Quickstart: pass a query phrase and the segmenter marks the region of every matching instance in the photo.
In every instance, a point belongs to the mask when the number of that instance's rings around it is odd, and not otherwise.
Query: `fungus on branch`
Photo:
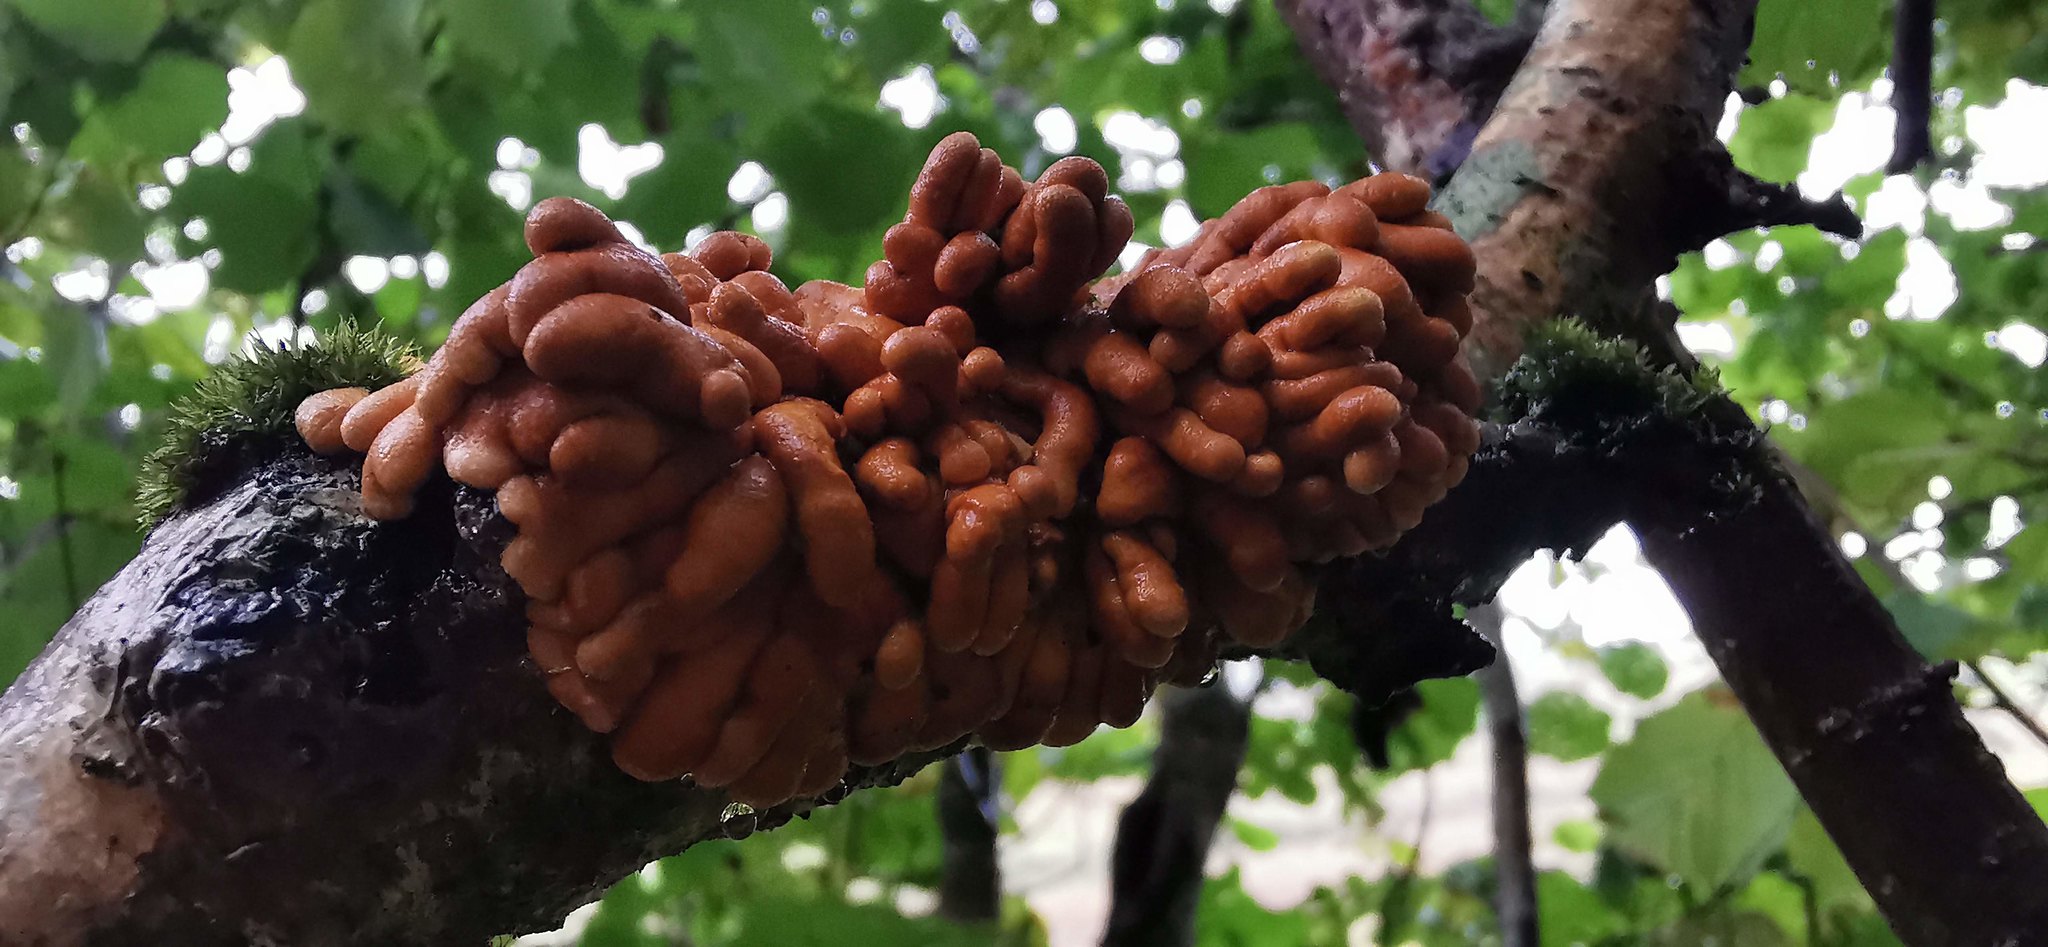
[[[1132,234],[1131,216],[1094,161],[1070,157],[1029,183],[965,132],[937,146],[862,288],[818,281],[791,290],[770,273],[769,247],[746,234],[714,233],[689,254],[650,255],[632,246],[595,208],[558,197],[535,206],[525,233],[536,259],[462,315],[442,350],[416,375],[384,389],[323,391],[300,406],[299,429],[315,450],[364,452],[364,510],[378,519],[405,517],[415,489],[436,470],[497,495],[500,512],[519,529],[502,562],[529,597],[529,647],[556,699],[612,741],[617,764],[641,779],[688,777],[757,806],[828,791],[853,763],[872,764],[973,736],[989,746],[1063,745],[1135,719],[1159,682],[1203,679],[1226,643],[1269,648],[1306,622],[1321,563],[1387,547],[1463,477],[1477,441],[1478,386],[1456,354],[1471,321],[1472,253],[1427,207],[1426,182],[1384,174],[1334,189],[1312,181],[1260,189],[1179,249],[1151,252],[1126,274],[1101,280]]]

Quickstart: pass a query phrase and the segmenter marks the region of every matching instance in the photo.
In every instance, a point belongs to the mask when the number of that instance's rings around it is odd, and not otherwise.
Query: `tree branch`
[[[1522,708],[1510,663],[1504,655],[1476,674],[1493,749],[1491,803],[1494,834],[1495,902],[1502,947],[1538,947],[1541,941],[1538,923],[1536,876],[1532,855],[1532,837],[1527,769],[1528,745]],[[1480,632],[1499,646],[1502,622],[1498,606],[1490,604],[1467,610],[1467,617]]]
[[[89,943],[247,944],[252,939],[305,947],[479,943],[498,933],[553,928],[565,913],[648,861],[699,841],[771,828],[808,811],[804,804],[755,813],[730,812],[724,794],[678,783],[642,784],[617,770],[599,739],[552,703],[525,654],[523,602],[496,562],[510,531],[488,496],[439,483],[405,522],[377,525],[362,517],[354,469],[283,445],[212,499],[163,523],[129,566],[95,595],[0,700],[0,942],[15,947],[67,947]],[[937,756],[927,753],[884,769],[856,773],[828,802],[862,786],[897,782]]]
[[[1277,5],[1317,73],[1336,91],[1344,111],[1379,166],[1440,180],[1463,162],[1473,138],[1529,48],[1541,4],[1523,4],[1515,25],[1495,26],[1468,0],[1278,0]]]
[[[993,922],[999,918],[1001,903],[1001,878],[997,856],[997,824],[993,802],[999,782],[994,754],[980,746],[944,761],[936,802],[943,851],[938,913],[950,919],[968,923]]]
[[[1895,111],[1894,149],[1886,165],[1886,174],[1904,174],[1933,157],[1931,134],[1933,31],[1936,0],[1897,0],[1894,12],[1894,42],[1890,73],[1892,84],[1891,104]]]
[[[2006,692],[1988,672],[1979,660],[1972,659],[1963,663],[1992,696],[1994,706],[2007,714],[2039,743],[2048,747],[2048,732]]]
[[[1732,229],[1776,222],[1820,222],[1840,231],[1850,229],[1840,210],[1809,207],[1740,173],[1712,133],[1737,67],[1742,62],[1753,3],[1731,0],[1686,4],[1660,0],[1560,0],[1552,5],[1535,45],[1436,205],[1473,244],[1481,274],[1471,302],[1479,317],[1465,355],[1482,378],[1498,377],[1514,360],[1527,326],[1572,313],[1616,335],[1644,326],[1643,292],[1654,278],[1673,269],[1679,256]]]
[[[1745,466],[1753,491],[1746,506],[1702,520],[1698,497],[1639,486],[1630,515],[1650,560],[1672,585],[1726,679],[1895,929],[1912,944],[1997,943],[2048,927],[2048,830],[2006,780],[1942,682],[1953,671],[1927,667],[1808,511],[1795,488],[1766,462]],[[1570,311],[1611,332],[1641,339],[1666,363],[1690,364],[1660,306],[1644,305],[1646,284],[1701,238],[1699,209],[1729,195],[1711,129],[1748,42],[1753,4],[1739,0],[1562,0],[1553,5],[1535,46],[1439,203],[1474,245],[1481,266],[1467,355],[1484,377],[1497,377],[1521,349],[1526,328]],[[1755,433],[1739,406],[1720,398],[1708,406],[1723,430]]]
[[[1102,943],[1107,947],[1187,947],[1195,942],[1196,917],[1206,858],[1230,797],[1234,794],[1249,735],[1250,707],[1218,683],[1196,688],[1169,688],[1161,698],[1161,734],[1147,786],[1120,816],[1112,861],[1112,906]]]

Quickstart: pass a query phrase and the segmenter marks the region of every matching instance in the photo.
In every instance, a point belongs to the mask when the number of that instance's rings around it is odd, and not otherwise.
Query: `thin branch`
[[[1994,706],[2007,713],[2028,733],[2044,746],[2048,746],[2048,732],[2027,712],[2019,706],[1988,672],[1979,659],[1973,659],[1962,662],[1992,696]]]
[[[1530,797],[1527,772],[1528,745],[1523,712],[1510,662],[1504,652],[1493,664],[1477,673],[1493,754],[1492,810],[1494,833],[1494,866],[1497,880],[1495,902],[1503,947],[1537,947],[1541,943],[1530,815]],[[1490,604],[1466,610],[1466,617],[1480,633],[1500,645],[1501,615],[1498,606]]]
[[[1897,0],[1894,15],[1894,42],[1890,73],[1892,83],[1891,104],[1896,114],[1894,147],[1886,166],[1886,174],[1905,174],[1934,156],[1931,138],[1933,29],[1936,0]]]
[[[69,505],[66,482],[67,458],[62,448],[52,442],[51,453],[54,516],[65,598],[74,612],[83,603],[83,593],[77,570],[71,534],[74,514]]]

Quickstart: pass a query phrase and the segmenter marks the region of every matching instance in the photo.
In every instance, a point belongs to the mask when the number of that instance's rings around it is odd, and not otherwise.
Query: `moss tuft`
[[[404,378],[419,361],[413,348],[403,341],[368,330],[345,326],[319,335],[311,346],[259,348],[249,357],[232,359],[199,381],[192,392],[171,406],[162,443],[144,458],[139,471],[137,505],[143,527],[156,524],[205,485],[240,445],[291,432],[296,405],[311,393],[337,387],[381,388]]]
[[[1522,357],[1502,380],[1499,399],[1502,413],[1510,419],[1531,418],[1563,424],[1600,417],[1649,416],[1681,421],[1697,416],[1713,397],[1722,393],[1717,372],[1704,366],[1689,374],[1650,365],[1642,348],[1626,340],[1605,337],[1576,319],[1559,319],[1534,328],[1526,341]]]

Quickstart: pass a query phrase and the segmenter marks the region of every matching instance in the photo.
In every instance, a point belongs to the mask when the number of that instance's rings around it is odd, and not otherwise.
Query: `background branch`
[[[1208,851],[1234,791],[1249,737],[1250,707],[1219,682],[1196,688],[1168,688],[1159,696],[1161,734],[1146,787],[1119,817],[1112,862],[1112,905],[1103,940],[1104,947],[1186,947],[1195,943],[1196,917]]]
[[[1528,745],[1522,708],[1510,662],[1504,654],[1477,674],[1492,750],[1493,785],[1491,799],[1494,836],[1495,902],[1502,947],[1537,947],[1541,944],[1529,806]],[[1498,606],[1490,604],[1468,609],[1466,616],[1476,629],[1500,646],[1502,619]]]
[[[939,892],[939,914],[952,920],[970,923],[992,922],[1000,918],[1001,878],[998,860],[998,833],[995,803],[1000,782],[995,755],[984,747],[973,747],[944,761],[935,803],[942,842],[941,882]]]
[[[1378,166],[1438,180],[1463,162],[1474,136],[1529,48],[1542,3],[1522,3],[1513,25],[1491,23],[1470,0],[1277,0],[1277,5],[1317,73],[1336,91],[1342,108]]]
[[[1905,174],[1934,156],[1931,138],[1933,30],[1936,0],[1897,0],[1894,11],[1894,36],[1890,75],[1892,82],[1891,104],[1896,115],[1893,150],[1886,165],[1886,174]]]

